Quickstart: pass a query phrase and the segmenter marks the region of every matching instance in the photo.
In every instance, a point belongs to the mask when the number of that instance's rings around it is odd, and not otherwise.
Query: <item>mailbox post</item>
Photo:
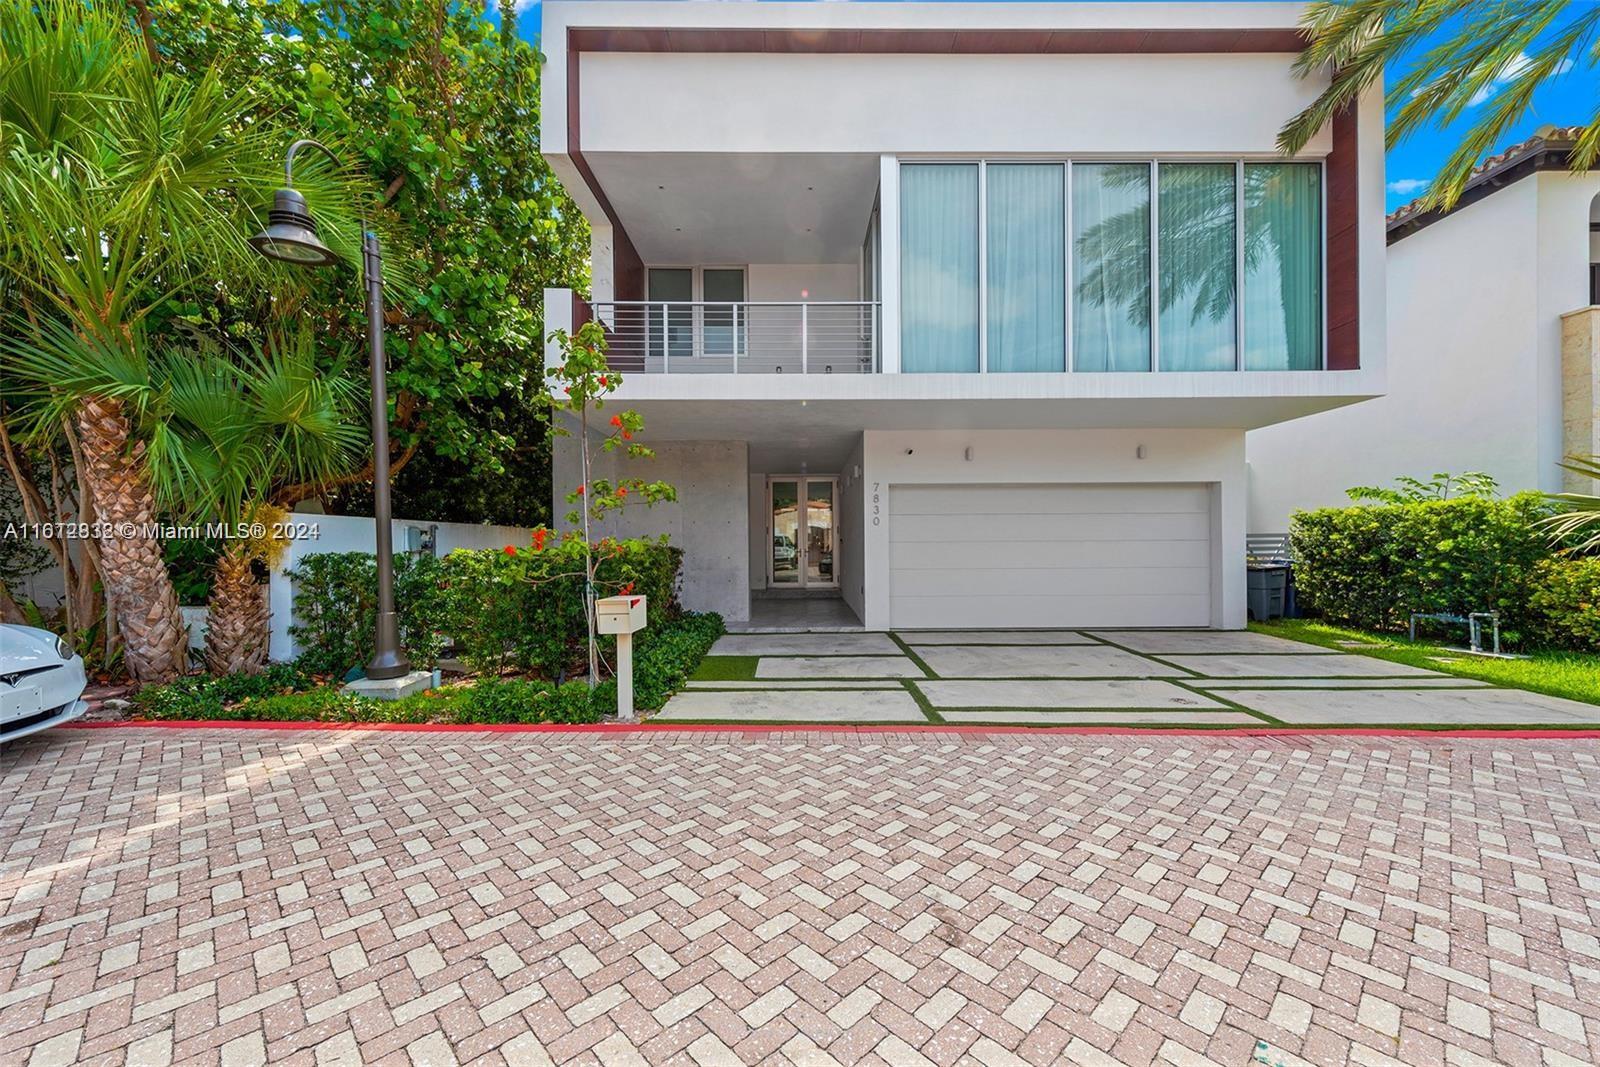
[[[596,628],[599,633],[615,635],[617,644],[617,659],[615,675],[617,686],[617,714],[620,721],[636,721],[633,699],[632,668],[632,634],[645,628],[647,619],[646,596],[615,596],[596,600]]]

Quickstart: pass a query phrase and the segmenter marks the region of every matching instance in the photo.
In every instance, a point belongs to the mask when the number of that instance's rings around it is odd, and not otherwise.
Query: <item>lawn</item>
[[[1562,652],[1535,653],[1529,659],[1500,659],[1474,656],[1444,646],[1422,642],[1411,643],[1405,638],[1337,627],[1309,620],[1279,620],[1268,623],[1250,623],[1250,629],[1258,632],[1488,682],[1492,684],[1600,704],[1600,655]]]

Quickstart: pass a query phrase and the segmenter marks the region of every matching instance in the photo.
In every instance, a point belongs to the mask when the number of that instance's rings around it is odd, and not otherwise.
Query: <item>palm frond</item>
[[[1309,7],[1301,23],[1311,41],[1295,65],[1301,76],[1331,76],[1329,87],[1282,128],[1277,143],[1286,154],[1301,150],[1338,113],[1380,82],[1384,71],[1417,55],[1410,71],[1388,88],[1387,105],[1391,113],[1386,136],[1390,148],[1425,128],[1449,126],[1475,109],[1482,108],[1424,197],[1426,208],[1449,207],[1460,197],[1476,165],[1529,113],[1536,88],[1578,66],[1592,70],[1599,63],[1600,4],[1575,9],[1567,0],[1320,0]],[[1600,115],[1592,116],[1569,163],[1575,171],[1587,169],[1600,155]]]
[[[1551,531],[1552,540],[1565,544],[1568,550],[1577,553],[1586,553],[1600,549],[1600,495],[1570,492],[1566,493],[1547,494],[1547,498],[1561,509],[1539,523]],[[1564,469],[1593,480],[1595,485],[1600,486],[1600,456],[1570,456],[1561,465]],[[1592,528],[1593,534],[1584,537]]]

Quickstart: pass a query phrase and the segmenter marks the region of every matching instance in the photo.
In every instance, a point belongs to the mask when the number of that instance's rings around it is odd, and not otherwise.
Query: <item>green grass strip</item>
[[[751,655],[725,656],[712,655],[704,657],[690,678],[697,681],[753,681],[759,657]]]
[[[1499,659],[1480,657],[1439,645],[1420,642],[1414,644],[1402,638],[1337,627],[1309,620],[1298,619],[1249,624],[1252,631],[1312,644],[1342,652],[1366,656],[1502,686],[1600,705],[1600,655],[1562,652],[1535,653],[1528,659]]]

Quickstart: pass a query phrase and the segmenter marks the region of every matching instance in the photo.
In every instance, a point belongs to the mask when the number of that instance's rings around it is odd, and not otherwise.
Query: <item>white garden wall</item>
[[[291,660],[299,653],[288,631],[293,615],[293,583],[285,574],[306,556],[322,553],[355,552],[373,553],[375,549],[375,523],[371,517],[297,514],[291,520],[315,528],[316,536],[293,541],[281,562],[271,571],[269,587],[271,626],[270,658],[275,661]],[[392,524],[394,546],[397,553],[405,551],[409,529],[436,529],[436,554],[441,557],[456,549],[501,548],[508,544],[521,546],[529,543],[532,528],[459,523],[431,523],[423,521],[396,519]]]

